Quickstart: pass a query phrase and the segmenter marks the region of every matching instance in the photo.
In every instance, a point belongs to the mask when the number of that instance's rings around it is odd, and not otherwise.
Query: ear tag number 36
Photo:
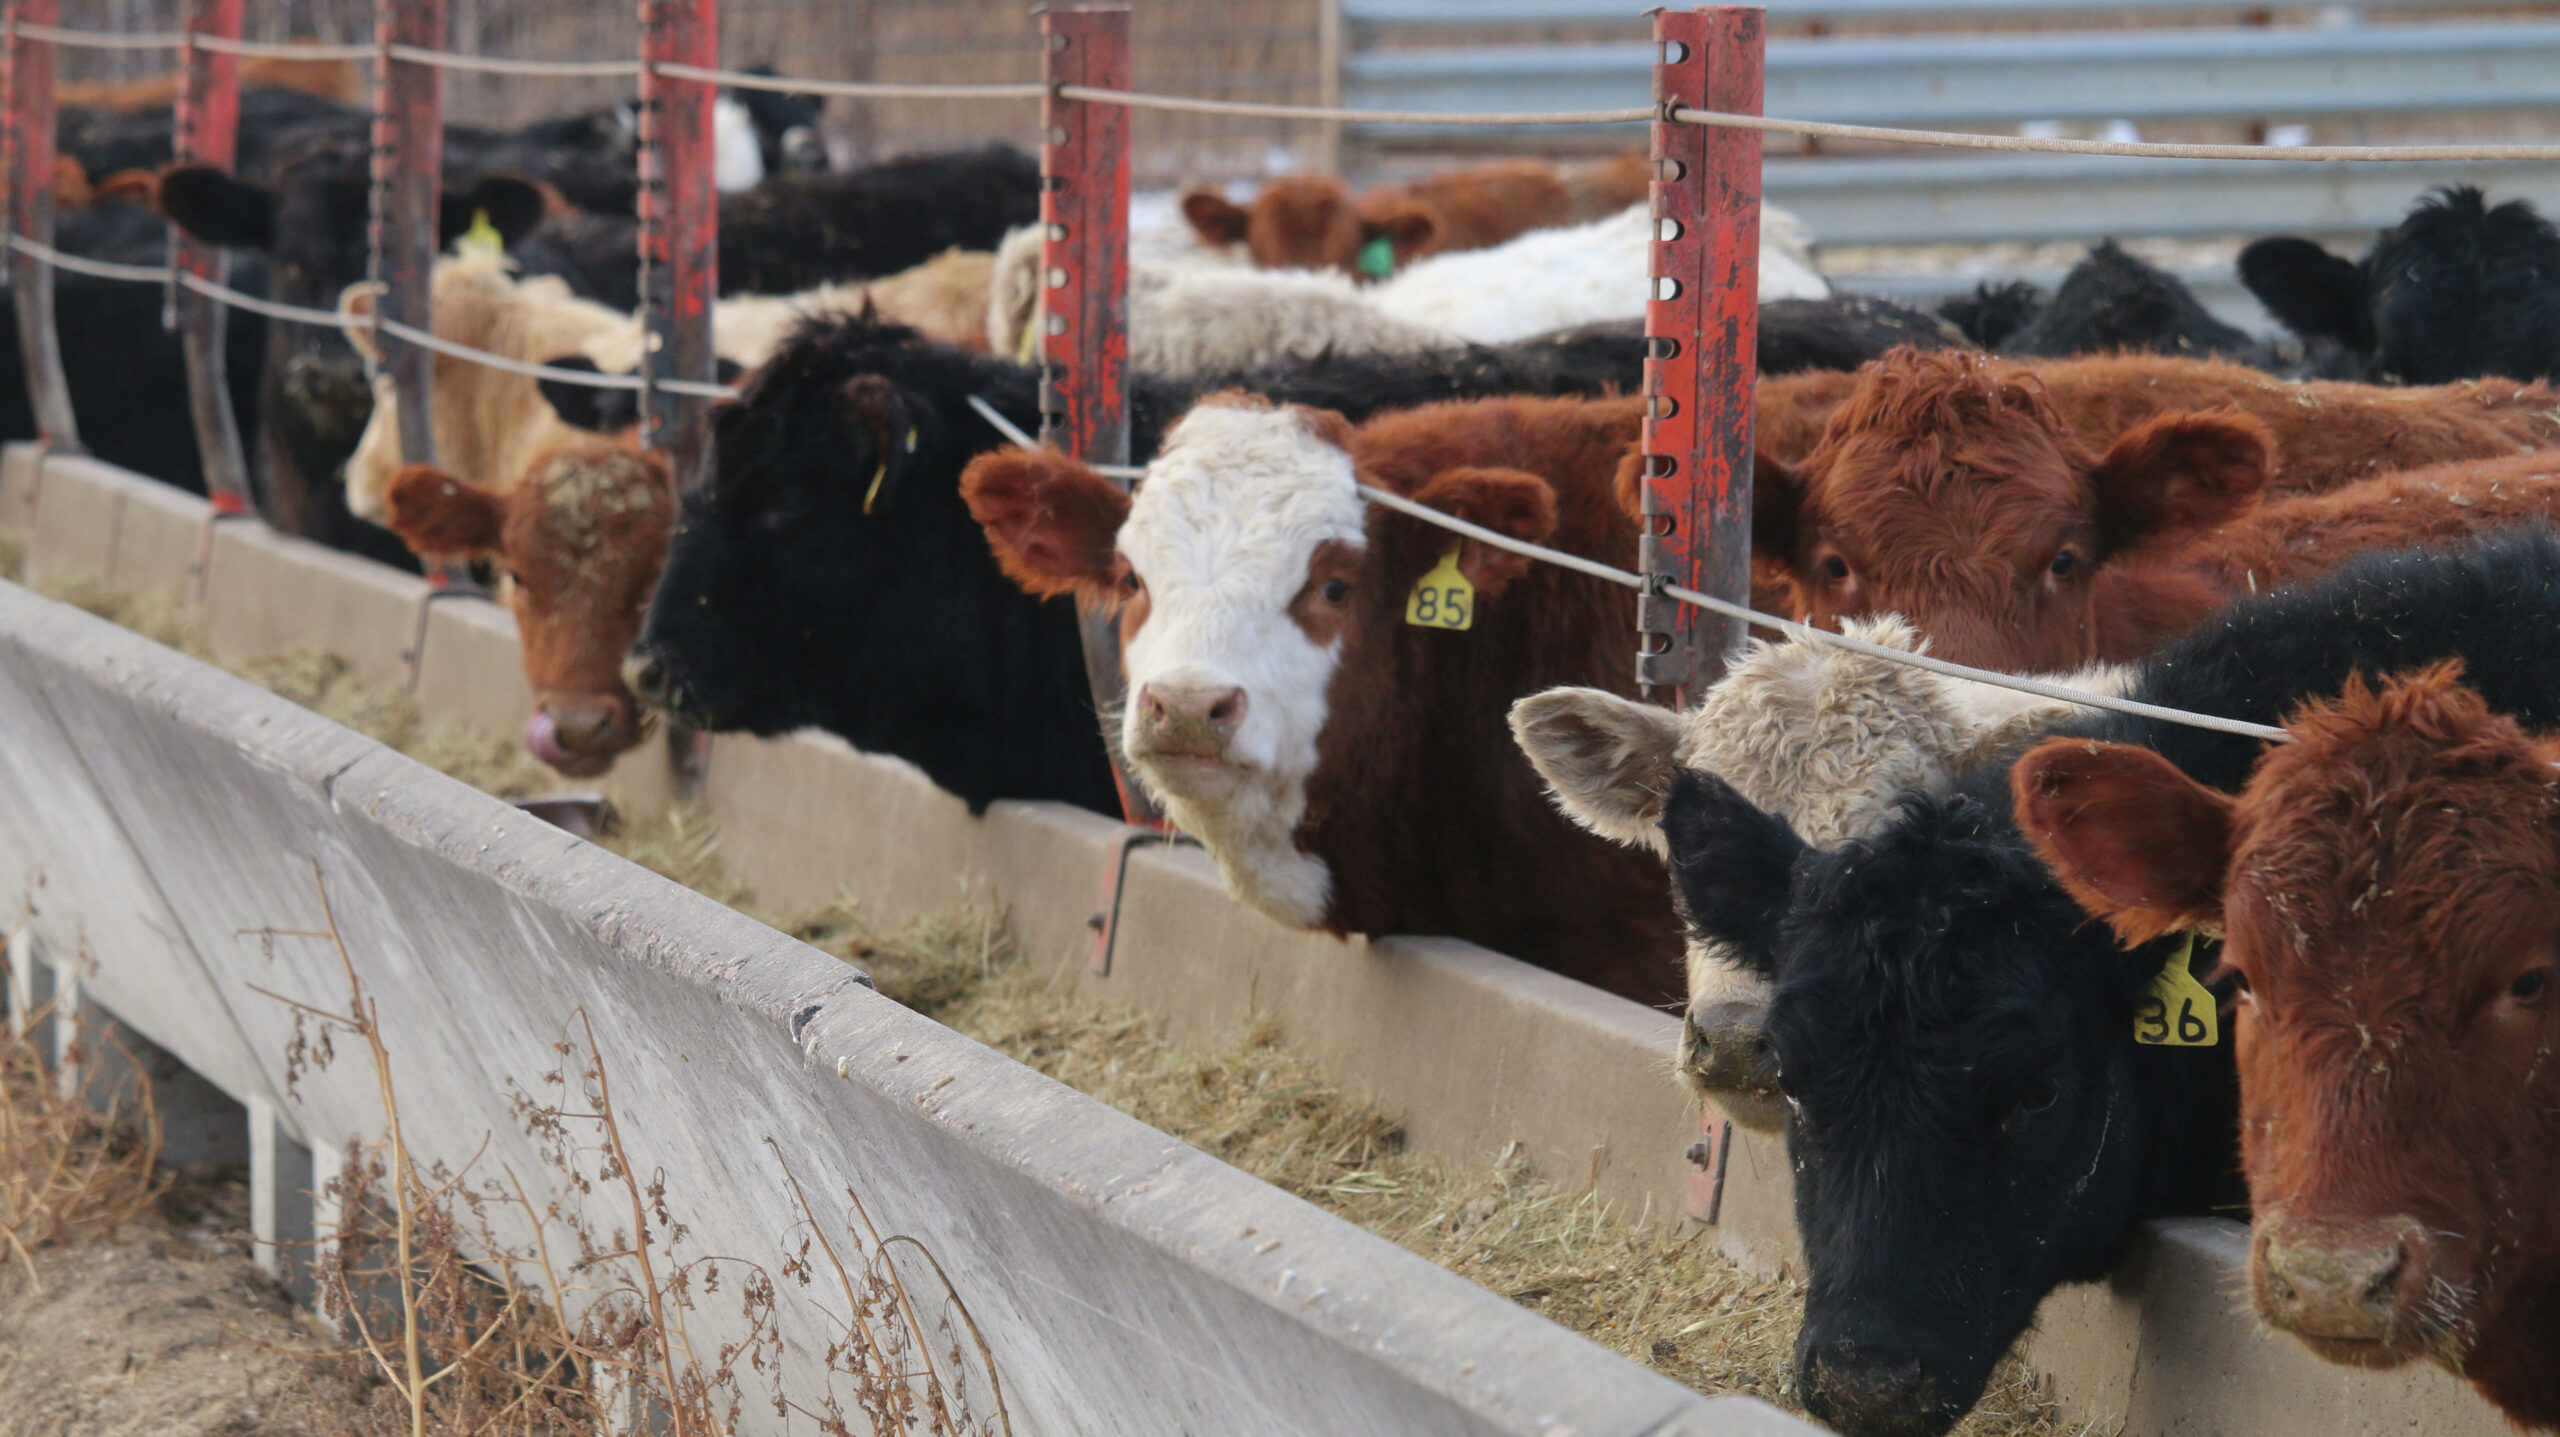
[[[2195,938],[2191,934],[2144,989],[2136,1008],[2135,1039],[2140,1044],[2174,1046],[2213,1046],[2219,1042],[2217,998],[2190,973]]]
[[[1414,626],[1465,631],[1471,627],[1474,601],[1474,588],[1459,570],[1458,561],[1463,541],[1453,542],[1435,567],[1421,577],[1410,594],[1405,621]]]

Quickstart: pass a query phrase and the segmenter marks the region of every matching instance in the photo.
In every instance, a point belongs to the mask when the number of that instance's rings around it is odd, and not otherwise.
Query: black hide
[[[2560,234],[2524,200],[2489,207],[2479,189],[2458,185],[2427,195],[2398,226],[2383,232],[2362,261],[2347,261],[2309,240],[2282,236],[2253,242],[2239,257],[2239,277],[2278,319],[2312,346],[2333,348],[2340,360],[2328,369],[2334,376],[2429,386],[2469,378],[2560,379]]]
[[[1823,853],[1804,850],[1783,826],[1707,775],[1684,775],[1665,805],[1676,887],[1694,930],[1733,943],[1776,987],[1768,1026],[1790,1112],[1788,1137],[1810,1286],[1796,1374],[1809,1411],[1854,1437],[1930,1437],[1960,1418],[2053,1286],[2106,1274],[2143,1218],[2237,1211],[2236,1095],[2228,1048],[2145,1047],[2132,1041],[2136,993],[2176,946],[2165,939],[2127,955],[2060,890],[2015,828],[2005,766],[1970,775],[1944,800],[1911,795],[1880,834]],[[2271,725],[2306,698],[2336,693],[2352,671],[2378,678],[2458,655],[2487,701],[2536,729],[2560,723],[2560,542],[2539,528],[2450,552],[2370,555],[2316,586],[2241,604],[2143,665],[2134,698]],[[2232,790],[2242,785],[2260,746],[2246,739],[2142,719],[2098,714],[2063,732],[2154,747],[2199,781]]]

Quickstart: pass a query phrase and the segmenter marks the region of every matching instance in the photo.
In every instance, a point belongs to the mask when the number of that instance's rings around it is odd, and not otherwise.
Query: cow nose
[[[2262,1221],[2255,1236],[2254,1284],[2261,1313],[2269,1323],[2307,1337],[2360,1342],[2388,1342],[2414,1327],[2416,1311],[2428,1288],[2423,1228],[2405,1216],[2345,1225],[2294,1220],[2279,1216]]]
[[[557,741],[563,747],[574,751],[591,753],[614,747],[620,734],[629,728],[627,706],[614,697],[581,697],[576,699],[558,698],[547,699],[540,704],[541,711],[551,717]]]
[[[1766,1034],[1767,1004],[1755,1001],[1722,1001],[1693,1005],[1684,1017],[1679,1067],[1689,1081],[1745,1126],[1767,1130],[1782,1125],[1778,1055]]]
[[[1918,1358],[1874,1354],[1846,1342],[1808,1345],[1802,1355],[1797,1379],[1806,1410],[1822,1422],[1851,1437],[1935,1437],[1953,1423],[1953,1417],[1932,1394],[1934,1384]]]
[[[667,666],[657,656],[641,652],[627,654],[621,672],[624,685],[644,703],[654,708],[667,708],[670,687]]]
[[[1150,683],[1142,686],[1137,699],[1143,747],[1160,755],[1220,757],[1244,720],[1249,702],[1245,691],[1235,686]]]

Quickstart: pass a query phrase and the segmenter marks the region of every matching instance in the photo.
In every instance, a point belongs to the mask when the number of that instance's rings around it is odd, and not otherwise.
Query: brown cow
[[[1376,186],[1354,198],[1345,183],[1331,176],[1295,176],[1272,180],[1249,205],[1237,206],[1214,188],[1197,188],[1183,195],[1182,210],[1202,242],[1214,247],[1243,243],[1256,266],[1264,268],[1333,268],[1374,280],[1385,275],[1362,267],[1363,247],[1385,240],[1396,270],[1427,254],[1489,247],[1532,230],[1586,221],[1618,212],[1646,198],[1650,169],[1641,157],[1622,157],[1561,172],[1540,160],[1504,161],[1436,175],[1405,186]]]
[[[2021,824],[2078,900],[2131,941],[2186,927],[2225,933],[2224,961],[2247,985],[2235,1019],[2244,1158],[2256,1216],[2249,1276],[2259,1314],[2334,1361],[2381,1367],[2428,1355],[2466,1376],[2520,1425],[2560,1428],[2560,995],[2553,992],[2560,896],[2560,737],[2531,735],[2458,682],[2459,665],[2449,662],[2373,690],[2353,681],[2339,700],[2310,704],[2287,725],[2297,742],[2268,750],[2239,798],[2197,784],[2150,750],[2059,739],[2031,753],[2013,773]]]
[[[1861,613],[1901,612],[1929,634],[1942,658],[2026,672],[2134,659],[2202,613],[2190,602],[2154,616],[2111,571],[2134,569],[2190,547],[2256,496],[2321,492],[2373,475],[2560,444],[2560,392],[2503,380],[2405,391],[2339,383],[2292,383],[2222,362],[2131,356],[2025,365],[1959,352],[1896,351],[1862,370],[1809,455],[1794,465],[1765,450],[1755,468],[1754,556],[1793,584],[1799,616],[1827,628]],[[1630,500],[1635,470],[1631,461],[1620,480]]]
[[[1120,742],[1138,776],[1186,832],[1204,840],[1236,895],[1287,924],[1339,933],[1451,933],[1652,1003],[1678,998],[1682,955],[1660,863],[1575,828],[1547,800],[1504,728],[1510,701],[1560,683],[1632,694],[1632,594],[1601,581],[1519,557],[1363,500],[1356,483],[1374,484],[1515,537],[1624,565],[1635,557],[1635,528],[1609,495],[1618,456],[1637,437],[1642,400],[1501,399],[1436,405],[1382,416],[1355,429],[1333,412],[1280,407],[1231,391],[1195,406],[1167,435],[1133,499],[1083,465],[1054,453],[1010,450],[978,457],[963,477],[963,494],[1006,571],[1035,596],[1068,594],[1118,607],[1131,700],[1117,720]],[[1463,630],[1409,623],[1421,580],[1451,568],[1470,586]],[[1450,590],[1434,583],[1429,616],[1444,616]]]
[[[517,617],[525,675],[537,701],[523,740],[537,758],[569,777],[593,777],[645,736],[648,718],[622,681],[619,662],[638,630],[672,539],[677,503],[669,470],[661,457],[593,442],[561,446],[535,462],[510,490],[496,491],[418,464],[401,468],[386,489],[387,524],[427,560],[491,560],[512,579],[508,598]]]

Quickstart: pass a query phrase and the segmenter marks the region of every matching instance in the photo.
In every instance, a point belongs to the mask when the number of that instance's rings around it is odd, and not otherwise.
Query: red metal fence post
[[[1131,84],[1130,10],[1118,5],[1046,9],[1041,18],[1048,95],[1043,100],[1042,190],[1044,309],[1041,439],[1092,464],[1125,465],[1130,457],[1127,409],[1127,216],[1130,187],[1129,110],[1124,106],[1066,99],[1057,92],[1062,85],[1124,90]],[[1087,610],[1082,621],[1086,665],[1098,712],[1115,713],[1124,696],[1115,615]],[[1115,758],[1115,773],[1125,814],[1135,823],[1160,824],[1161,816]]]
[[[641,6],[643,71],[640,80],[640,197],[641,307],[651,340],[645,371],[653,386],[644,398],[643,442],[668,451],[680,489],[688,489],[705,477],[709,455],[705,397],[672,393],[655,385],[673,379],[707,384],[717,378],[712,319],[718,287],[718,208],[713,149],[713,83],[658,75],[653,67],[662,62],[714,69],[718,62],[717,0],[645,0]]]
[[[374,279],[386,286],[376,309],[377,317],[432,334],[431,279],[440,239],[442,70],[391,55],[394,45],[441,50],[446,34],[446,0],[381,0],[377,22],[378,63],[373,130],[371,241]],[[402,455],[410,463],[436,463],[432,425],[433,352],[383,331],[376,339],[399,396]]]
[[[1669,119],[1674,107],[1757,114],[1762,110],[1764,12],[1756,7],[1723,6],[1656,14],[1655,118],[1652,129],[1654,235],[1644,392],[1649,402],[1643,429],[1645,530],[1638,565],[1645,574],[1737,602],[1749,600],[1761,139],[1758,132],[1680,124]],[[1746,634],[1742,624],[1649,593],[1639,599],[1637,677],[1649,690],[1672,689],[1684,700],[1716,675]]]
[[[217,515],[246,513],[251,510],[246,461],[229,392],[225,346],[226,308],[216,300],[178,283],[172,291],[172,316],[180,332],[189,386],[190,413],[211,503]],[[236,163],[239,104],[239,61],[236,55],[199,47],[192,42],[198,34],[237,41],[242,30],[243,0],[189,0],[184,17],[184,73],[176,120],[176,155],[180,162],[214,165],[229,172]],[[176,269],[216,283],[228,283],[228,253],[170,226],[172,264]]]
[[[56,156],[55,45],[19,34],[16,24],[54,25],[58,18],[58,0],[9,0],[9,216],[12,233],[49,246],[54,237],[53,179]],[[9,261],[20,349],[41,444],[54,450],[82,451],[64,377],[53,307],[54,279],[51,267],[13,248]]]

